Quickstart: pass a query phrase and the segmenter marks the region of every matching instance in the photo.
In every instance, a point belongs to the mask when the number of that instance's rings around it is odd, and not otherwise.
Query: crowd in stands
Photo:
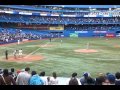
[[[50,34],[48,30],[43,30],[45,31],[41,30],[42,31],[37,30],[23,29],[6,28],[5,28],[0,28],[0,44],[4,43],[2,44],[7,43],[13,41],[17,42],[17,40],[18,40],[22,41],[23,39],[34,40],[47,38],[52,37],[57,38],[55,37],[59,37],[61,36],[57,33]],[[83,25],[65,25],[64,28],[65,32],[66,30],[70,31],[68,30],[81,31],[112,31],[116,30],[114,31],[120,30],[120,28],[117,24],[116,26],[114,25],[108,25],[100,26],[102,25],[98,26],[100,25],[95,26]]]
[[[84,23],[88,24],[92,24],[97,23],[95,24],[100,24],[115,23],[113,24],[117,23],[120,23],[120,19],[116,17],[117,18],[93,18],[95,17],[91,18],[92,17],[81,18],[71,17],[73,18],[67,17],[56,17],[42,16],[33,16],[19,15],[6,15],[2,14],[1,16],[0,14],[0,21],[11,22],[16,22],[29,23],[27,24],[32,23],[43,23],[58,24],[84,24]]]
[[[18,42],[18,40],[23,41],[25,40],[23,39],[30,40],[35,40],[42,39],[46,39],[51,37],[52,38],[56,38],[61,37],[61,34],[59,33],[51,33],[47,30],[44,31],[40,30],[42,31],[30,29],[23,29],[9,28],[0,28],[0,44],[4,44],[9,43]]]
[[[82,77],[78,77],[78,74],[76,72],[72,73],[71,77],[66,78],[68,79],[63,79],[63,80],[62,82],[60,77],[58,77],[57,72],[53,72],[51,76],[46,76],[46,75],[45,71],[39,72],[33,71],[35,70],[31,71],[32,70],[28,67],[24,68],[26,69],[19,70],[15,70],[14,68],[9,69],[11,70],[5,69],[0,69],[0,85],[120,85],[120,72],[116,72],[115,74],[111,73],[105,73],[107,74],[101,73],[99,73],[95,78],[90,75],[90,73],[86,72],[84,73]]]
[[[19,30],[14,33],[9,32],[7,29],[4,29],[0,30],[0,41],[5,42],[9,42],[9,40],[13,40],[18,39],[20,38],[20,34]]]
[[[39,35],[33,34],[31,32],[25,33],[22,32],[22,30],[18,29],[13,30],[15,29],[9,29],[5,28],[7,29],[3,28],[0,28],[0,42],[7,43],[13,41],[21,40],[22,41],[24,39],[40,39],[40,35],[38,34]]]
[[[97,31],[95,30],[100,31],[108,31],[112,30],[110,31],[116,30],[120,30],[120,27],[118,26],[111,26],[113,25],[109,26],[93,26],[92,25],[90,26],[85,25],[87,26],[81,26],[83,25],[79,26],[75,25],[77,26],[67,26],[63,27],[66,29],[64,30],[69,30],[82,31],[91,31],[89,30],[93,31]]]

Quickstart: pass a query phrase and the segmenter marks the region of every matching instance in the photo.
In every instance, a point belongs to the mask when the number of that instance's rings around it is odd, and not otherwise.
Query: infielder
[[[17,59],[17,51],[19,50],[14,50],[13,54],[15,59]]]
[[[21,48],[19,51],[19,57],[22,58],[23,53],[21,52],[23,52]]]

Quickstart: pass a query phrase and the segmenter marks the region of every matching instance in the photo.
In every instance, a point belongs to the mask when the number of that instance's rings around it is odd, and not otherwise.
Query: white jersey
[[[18,44],[20,44],[20,40],[18,40]]]
[[[19,55],[22,55],[22,50],[19,50]]]
[[[17,54],[17,53],[16,49],[13,53],[13,55]]]

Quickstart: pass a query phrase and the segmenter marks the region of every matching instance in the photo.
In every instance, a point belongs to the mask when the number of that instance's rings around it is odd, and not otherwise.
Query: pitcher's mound
[[[74,52],[83,53],[92,53],[99,52],[97,50],[93,49],[78,49],[73,51],[76,51]]]
[[[23,58],[18,57],[20,58],[17,57],[16,59],[12,56],[8,57],[8,60],[5,61],[12,62],[24,62],[35,61],[42,60],[44,57],[40,55],[32,55],[27,57],[25,56],[21,57]]]
[[[52,45],[48,44],[50,45],[38,45],[41,47],[52,47],[56,45]]]

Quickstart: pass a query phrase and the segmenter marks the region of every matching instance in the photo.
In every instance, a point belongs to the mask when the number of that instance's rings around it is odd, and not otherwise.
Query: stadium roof
[[[92,9],[97,8],[103,9],[114,8],[120,8],[120,5],[37,5],[38,7],[37,7],[34,5],[0,5],[0,8],[4,8],[2,7],[7,8],[19,9],[26,10],[31,10],[44,11],[58,11],[62,12],[65,10],[55,10],[57,9],[54,10],[48,7],[41,7],[43,6],[54,6],[51,8],[55,7],[59,7],[68,8],[66,7],[71,8],[75,8],[73,9],[78,8],[94,8]],[[66,10],[66,12],[67,12],[67,11]],[[40,6],[40,7],[39,7],[39,6]]]
[[[74,8],[120,8],[120,5],[39,5],[42,6],[50,6],[63,7],[68,7],[71,8],[69,7]],[[29,9],[27,8],[31,9],[29,8],[35,8],[33,6],[21,5],[0,5],[0,7],[6,7],[19,8],[24,8],[22,7]],[[35,9],[37,9],[36,7]]]
[[[65,7],[78,8],[120,8],[120,5],[45,5],[48,6],[52,6]]]

